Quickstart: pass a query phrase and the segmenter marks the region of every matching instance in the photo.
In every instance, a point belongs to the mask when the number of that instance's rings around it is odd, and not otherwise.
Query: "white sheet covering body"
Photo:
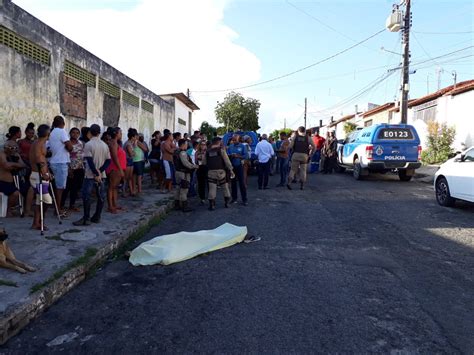
[[[183,232],[157,237],[143,243],[132,251],[129,260],[131,264],[135,266],[160,264],[167,265],[189,259],[204,253],[210,252],[231,246],[238,243],[242,242],[247,234],[247,227],[241,227],[226,223],[213,230],[204,230],[196,232]]]

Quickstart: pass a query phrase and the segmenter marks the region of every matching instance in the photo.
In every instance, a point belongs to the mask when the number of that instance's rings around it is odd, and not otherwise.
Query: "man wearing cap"
[[[291,169],[288,180],[287,187],[288,189],[293,190],[290,184],[299,171],[300,181],[300,189],[303,191],[307,176],[307,167],[311,151],[315,151],[316,147],[313,141],[306,133],[305,127],[300,126],[297,131],[293,133],[292,138],[290,143],[290,147],[293,151],[291,162]]]
[[[230,171],[231,179],[235,177],[231,162],[226,152],[221,143],[222,139],[219,137],[213,137],[211,145],[203,159],[203,165],[206,165],[208,169],[208,175],[209,191],[208,195],[209,205],[209,210],[215,210],[216,202],[217,186],[221,186],[223,188],[225,201],[225,207],[227,208],[230,201],[231,194],[230,193],[227,178],[227,171]]]
[[[101,219],[101,215],[106,195],[106,192],[104,180],[106,176],[105,172],[111,161],[110,151],[108,146],[99,138],[101,129],[96,123],[90,126],[90,133],[92,134],[92,138],[84,145],[84,159],[86,160],[85,169],[85,177],[82,189],[82,193],[84,213],[83,218],[73,223],[76,226],[87,226],[93,223],[99,223]],[[95,214],[90,219],[91,201],[91,196],[93,188],[95,188],[97,198],[97,202]]]

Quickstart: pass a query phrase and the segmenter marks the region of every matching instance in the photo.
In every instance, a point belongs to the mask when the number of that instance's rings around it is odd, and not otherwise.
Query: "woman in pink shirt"
[[[111,138],[109,142],[109,146],[111,158],[111,162],[106,171],[109,181],[107,193],[108,207],[109,205],[108,212],[115,214],[122,208],[118,206],[118,187],[122,179],[124,178],[127,165],[126,154],[124,150],[118,142],[122,139],[122,132],[120,128],[116,127],[117,128],[109,128],[107,131]]]

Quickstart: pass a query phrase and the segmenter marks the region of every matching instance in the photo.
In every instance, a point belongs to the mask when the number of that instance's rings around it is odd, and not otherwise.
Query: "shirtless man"
[[[17,174],[20,169],[26,168],[26,164],[22,160],[19,154],[16,142],[9,140],[4,144],[4,150],[0,152],[0,190],[4,195],[8,196],[8,200],[7,217],[12,217],[13,215],[11,210],[19,201],[20,194],[14,182],[13,174]]]
[[[36,194],[36,203],[34,211],[34,217],[32,227],[32,229],[41,230],[41,218],[39,186],[40,182],[40,174],[42,180],[49,183],[50,177],[47,164],[46,153],[47,153],[46,144],[50,133],[50,129],[48,125],[43,124],[38,127],[37,133],[38,139],[32,144],[30,152],[30,160],[32,172],[30,179],[30,183]],[[50,194],[43,189],[43,194],[42,194],[44,206],[43,207],[43,215],[46,213],[46,204],[52,204],[52,199]],[[43,230],[47,230],[45,225]]]

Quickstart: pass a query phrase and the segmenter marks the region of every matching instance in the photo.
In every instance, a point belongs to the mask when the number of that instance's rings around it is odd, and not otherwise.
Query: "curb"
[[[114,239],[104,245],[100,246],[96,254],[86,264],[78,266],[68,271],[57,280],[46,286],[41,290],[34,293],[27,297],[24,303],[4,315],[0,320],[0,345],[4,344],[11,338],[17,334],[33,320],[63,296],[86,279],[87,273],[103,262],[116,251],[126,244],[136,232],[144,228],[146,229],[150,227],[150,222],[155,219],[163,217],[173,208],[173,200],[165,205],[158,207],[155,213],[145,220],[137,222],[127,235],[119,235]]]

